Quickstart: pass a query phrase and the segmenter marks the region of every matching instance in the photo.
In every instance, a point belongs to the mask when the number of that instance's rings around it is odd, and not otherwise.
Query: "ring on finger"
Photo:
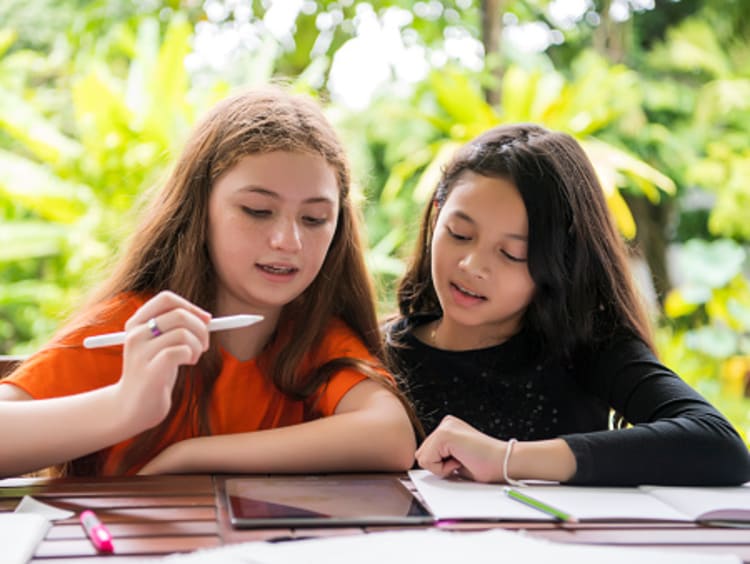
[[[147,327],[148,327],[153,337],[157,337],[163,334],[157,323],[155,318],[150,318],[147,323]]]

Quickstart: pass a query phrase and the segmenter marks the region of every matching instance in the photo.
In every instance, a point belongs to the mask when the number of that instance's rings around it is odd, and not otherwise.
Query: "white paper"
[[[507,531],[495,530],[480,532],[452,532],[429,529],[422,530],[374,533],[277,543],[254,542],[200,551],[191,554],[170,556],[154,562],[181,564],[348,564],[392,564],[402,562],[426,562],[430,564],[455,564],[465,562],[476,564],[497,564],[501,562],[520,562],[527,564],[571,563],[580,564],[707,564],[741,564],[741,558],[730,554],[723,555],[699,554],[670,550],[599,546],[554,543]]]
[[[642,490],[670,505],[695,520],[713,520],[750,522],[750,487],[746,485],[737,487],[679,487],[641,486]]]
[[[428,508],[437,519],[464,519],[553,521],[554,518],[508,497],[505,493],[502,485],[494,484],[486,484],[457,479],[442,479],[425,470],[411,470],[409,476]]]
[[[33,556],[37,547],[45,537],[51,526],[51,521],[66,519],[74,515],[74,512],[57,508],[37,500],[29,496],[24,496],[15,509],[13,513],[0,513],[0,559],[3,564],[26,564]]]
[[[0,513],[0,553],[3,564],[25,564],[32,558],[37,547],[46,535],[51,525],[50,521],[42,515],[34,513],[17,513]]]
[[[666,521],[689,522],[700,520],[732,521],[750,523],[750,486],[705,488],[699,487],[660,487],[652,486],[608,488],[602,487],[581,487],[552,484],[539,485],[535,484],[516,488],[519,492],[571,515],[581,521],[613,520],[630,521]],[[551,516],[507,496],[502,485],[478,483],[459,479],[442,479],[424,470],[409,471],[410,478],[428,507],[438,519],[537,520],[554,520]]]
[[[632,520],[665,521],[693,521],[690,517],[636,487],[605,488],[599,487],[551,486],[529,486],[516,489],[530,497],[562,510],[583,521],[590,520]]]
[[[68,519],[76,514],[72,511],[66,510],[58,508],[40,501],[27,495],[23,497],[14,510],[17,513],[34,513],[42,515],[51,521]]]

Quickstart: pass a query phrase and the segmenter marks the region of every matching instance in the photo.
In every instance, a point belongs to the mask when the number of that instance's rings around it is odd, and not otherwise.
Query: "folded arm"
[[[590,389],[620,413],[633,427],[624,429],[567,435],[563,437],[574,453],[577,461],[577,470],[570,482],[591,485],[630,485],[641,484],[682,485],[734,485],[750,480],[750,455],[741,438],[726,418],[697,392],[661,363],[643,343],[635,339],[624,339],[616,342],[593,363],[586,380]]]
[[[123,408],[121,395],[115,385],[88,392],[60,398],[31,401],[11,401],[16,400],[31,400],[30,396],[15,386],[5,385],[0,387],[0,400],[12,400],[0,402],[0,476],[10,476],[39,469],[69,460],[102,449],[143,430],[141,424],[129,416]]]
[[[391,392],[372,380],[365,380],[353,387],[340,401],[333,415],[291,426],[261,431],[193,438],[175,444],[166,449],[141,470],[141,474],[203,472],[254,473],[282,473],[368,471],[403,471],[412,466],[415,447],[415,438],[411,423],[403,406]]]
[[[507,451],[509,443],[482,433],[461,419],[449,415],[444,418],[439,425],[425,440],[416,452],[416,459],[420,466],[442,477],[447,477],[455,472],[466,478],[482,482],[503,482],[506,475],[511,479],[534,479],[556,481],[565,481],[571,478],[576,470],[576,461],[568,445],[561,439],[519,442],[515,444],[509,456]],[[506,459],[509,467],[504,469]]]

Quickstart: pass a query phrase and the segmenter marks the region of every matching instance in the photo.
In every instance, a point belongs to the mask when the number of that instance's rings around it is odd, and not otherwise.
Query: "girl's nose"
[[[271,247],[277,250],[288,252],[298,252],[301,248],[301,236],[299,227],[296,221],[292,220],[286,220],[280,219],[273,228],[270,241]]]
[[[488,269],[480,251],[478,250],[473,250],[467,254],[459,261],[459,266],[463,271],[472,276],[479,278],[485,278],[488,274]]]

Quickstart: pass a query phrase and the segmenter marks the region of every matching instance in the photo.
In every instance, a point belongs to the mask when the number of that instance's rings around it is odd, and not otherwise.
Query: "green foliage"
[[[644,72],[659,80],[659,89],[650,89],[645,108],[653,121],[660,120],[670,124],[670,131],[651,129],[659,143],[655,153],[657,162],[663,162],[678,185],[681,213],[675,234],[679,237],[674,246],[677,251],[675,266],[677,285],[666,297],[662,331],[671,334],[660,349],[666,360],[684,377],[712,399],[748,437],[750,433],[750,287],[748,281],[747,254],[750,231],[747,220],[750,189],[746,179],[750,173],[750,138],[746,135],[750,124],[750,49],[746,15],[737,2],[705,2],[696,13],[670,28],[644,59]]]
[[[161,34],[158,21],[144,17],[134,31],[123,27],[111,32],[133,46],[127,67],[121,67],[122,57],[103,61],[96,51],[82,51],[60,68],[71,88],[57,93],[65,101],[54,99],[51,110],[46,99],[28,90],[0,92],[0,124],[8,149],[0,149],[0,165],[5,173],[0,180],[0,208],[3,212],[0,259],[3,288],[0,305],[6,323],[2,329],[4,352],[21,352],[38,347],[40,339],[46,339],[67,308],[78,301],[83,293],[96,279],[96,272],[118,248],[123,237],[132,229],[129,213],[139,195],[154,183],[183,138],[193,116],[183,59],[190,49],[191,25],[183,18],[175,17]],[[18,57],[27,56],[21,51],[9,51],[0,62],[0,77],[13,72]],[[62,119],[49,117],[64,103],[69,106]],[[104,36],[100,44],[109,45],[113,36]],[[35,78],[31,73],[26,80],[31,83]]]
[[[645,60],[652,71],[661,73],[662,90],[648,100],[648,109],[657,117],[671,118],[675,127],[671,139],[676,149],[662,156],[663,161],[672,161],[671,171],[680,184],[705,191],[713,196],[714,204],[707,215],[709,232],[715,236],[733,237],[750,241],[750,231],[743,213],[750,200],[750,187],[745,180],[750,169],[750,138],[746,135],[750,124],[750,49],[747,41],[750,37],[733,33],[733,20],[715,10],[709,3],[704,10],[669,30],[664,41],[656,44]]]
[[[747,261],[747,254],[744,248],[732,240],[722,239],[711,242],[695,239],[682,246],[676,262],[677,274],[681,282],[670,292],[665,302],[666,319],[661,331],[661,351],[666,360],[679,369],[681,376],[700,389],[715,401],[744,431],[746,437],[750,436],[750,411],[746,394],[750,385],[750,283],[743,269]]]

